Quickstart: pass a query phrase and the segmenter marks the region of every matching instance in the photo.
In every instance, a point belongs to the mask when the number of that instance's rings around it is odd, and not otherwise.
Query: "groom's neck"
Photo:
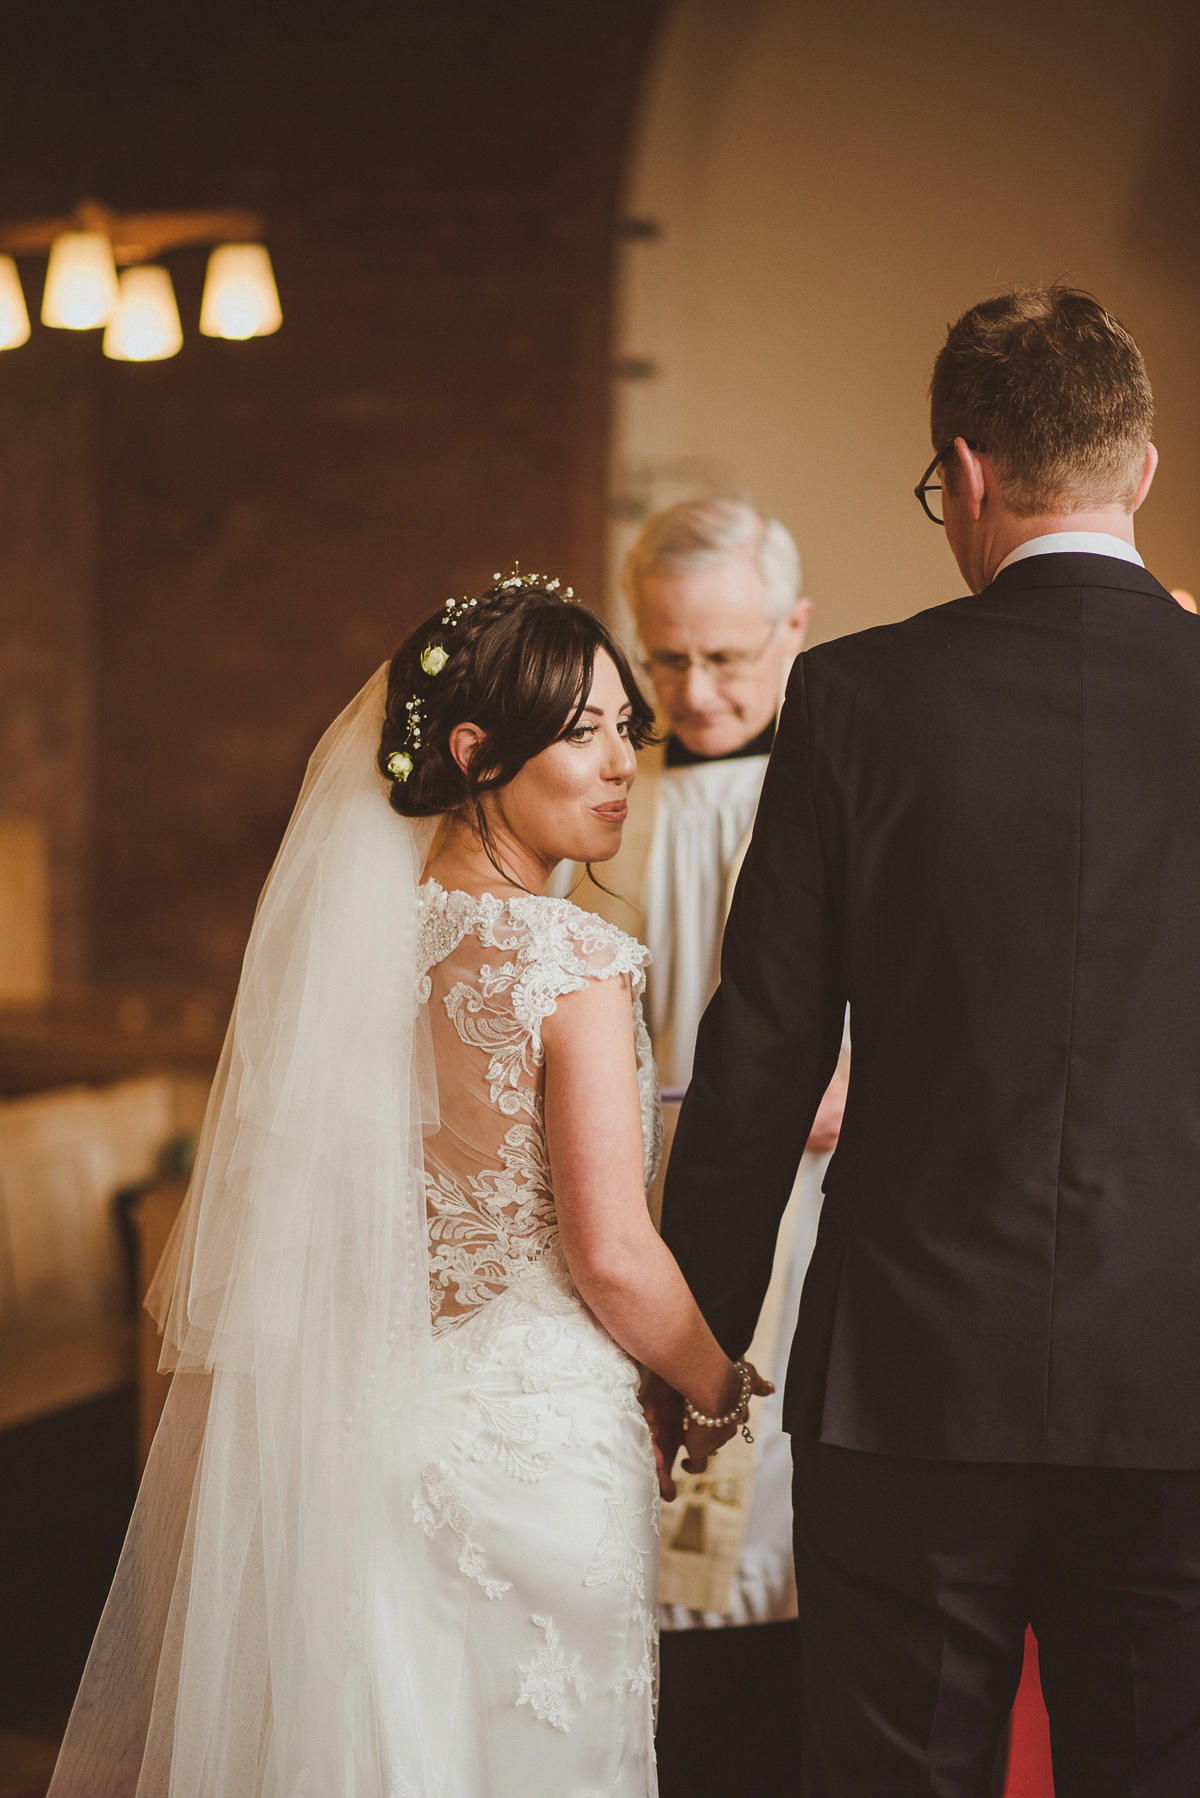
[[[959,569],[972,592],[979,593],[989,586],[1006,558],[1023,544],[1044,536],[1067,532],[1106,534],[1135,547],[1133,514],[1119,505],[1095,507],[1066,513],[1050,512],[1029,517],[1018,516],[1001,507],[990,507],[979,519],[966,522],[950,541]]]
[[[1109,506],[1069,513],[1047,513],[1028,518],[1018,518],[1008,513],[1002,529],[996,532],[991,548],[991,559],[986,581],[991,582],[1000,565],[1016,548],[1039,537],[1067,532],[1110,535],[1135,547],[1133,515],[1119,506]]]

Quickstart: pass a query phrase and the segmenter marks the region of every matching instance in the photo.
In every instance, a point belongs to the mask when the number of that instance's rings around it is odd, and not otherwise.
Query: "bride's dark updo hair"
[[[654,715],[618,642],[600,619],[536,576],[508,578],[475,598],[451,602],[416,629],[391,659],[378,765],[390,784],[390,803],[402,816],[419,817],[472,808],[485,842],[489,839],[480,808],[481,795],[507,785],[528,761],[575,729],[590,690],[597,653],[610,655],[630,703],[629,740],[638,749],[654,739]],[[484,734],[464,771],[448,746],[451,731],[461,723],[473,723]]]

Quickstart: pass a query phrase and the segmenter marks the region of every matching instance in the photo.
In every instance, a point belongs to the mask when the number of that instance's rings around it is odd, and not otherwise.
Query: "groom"
[[[795,1462],[796,1559],[804,1653],[805,1795],[925,1794],[983,1798],[1033,1621],[1051,1724],[1058,1798],[1153,1798],[1200,1793],[1200,627],[1143,568],[1132,525],[1155,471],[1151,394],[1139,349],[1093,297],[1058,286],[981,302],[954,325],[933,369],[931,465],[917,494],[946,537],[972,597],[810,651],[797,661],[726,934],[720,988],[705,1017],[667,1177],[663,1231],[725,1349],[744,1352],[769,1278],[774,1237],[813,1115],[836,1062],[847,1000],[854,1042],[849,1094],[791,1357],[786,1409]]]

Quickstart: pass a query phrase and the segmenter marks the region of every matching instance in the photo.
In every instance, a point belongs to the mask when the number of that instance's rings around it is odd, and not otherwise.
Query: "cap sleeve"
[[[515,921],[529,933],[520,977],[513,992],[514,1008],[540,1053],[540,1028],[562,995],[583,989],[591,980],[629,976],[634,1002],[639,1001],[645,989],[649,951],[615,926],[565,900],[537,897],[509,900],[509,909]]]

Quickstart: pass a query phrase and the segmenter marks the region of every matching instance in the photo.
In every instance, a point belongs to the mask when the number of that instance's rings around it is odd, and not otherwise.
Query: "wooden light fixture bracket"
[[[260,214],[236,209],[179,211],[120,215],[98,201],[82,201],[72,216],[30,221],[0,226],[0,252],[15,256],[48,254],[54,239],[66,231],[89,231],[105,233],[110,241],[117,266],[144,263],[172,249],[217,243],[260,241],[265,224]]]

